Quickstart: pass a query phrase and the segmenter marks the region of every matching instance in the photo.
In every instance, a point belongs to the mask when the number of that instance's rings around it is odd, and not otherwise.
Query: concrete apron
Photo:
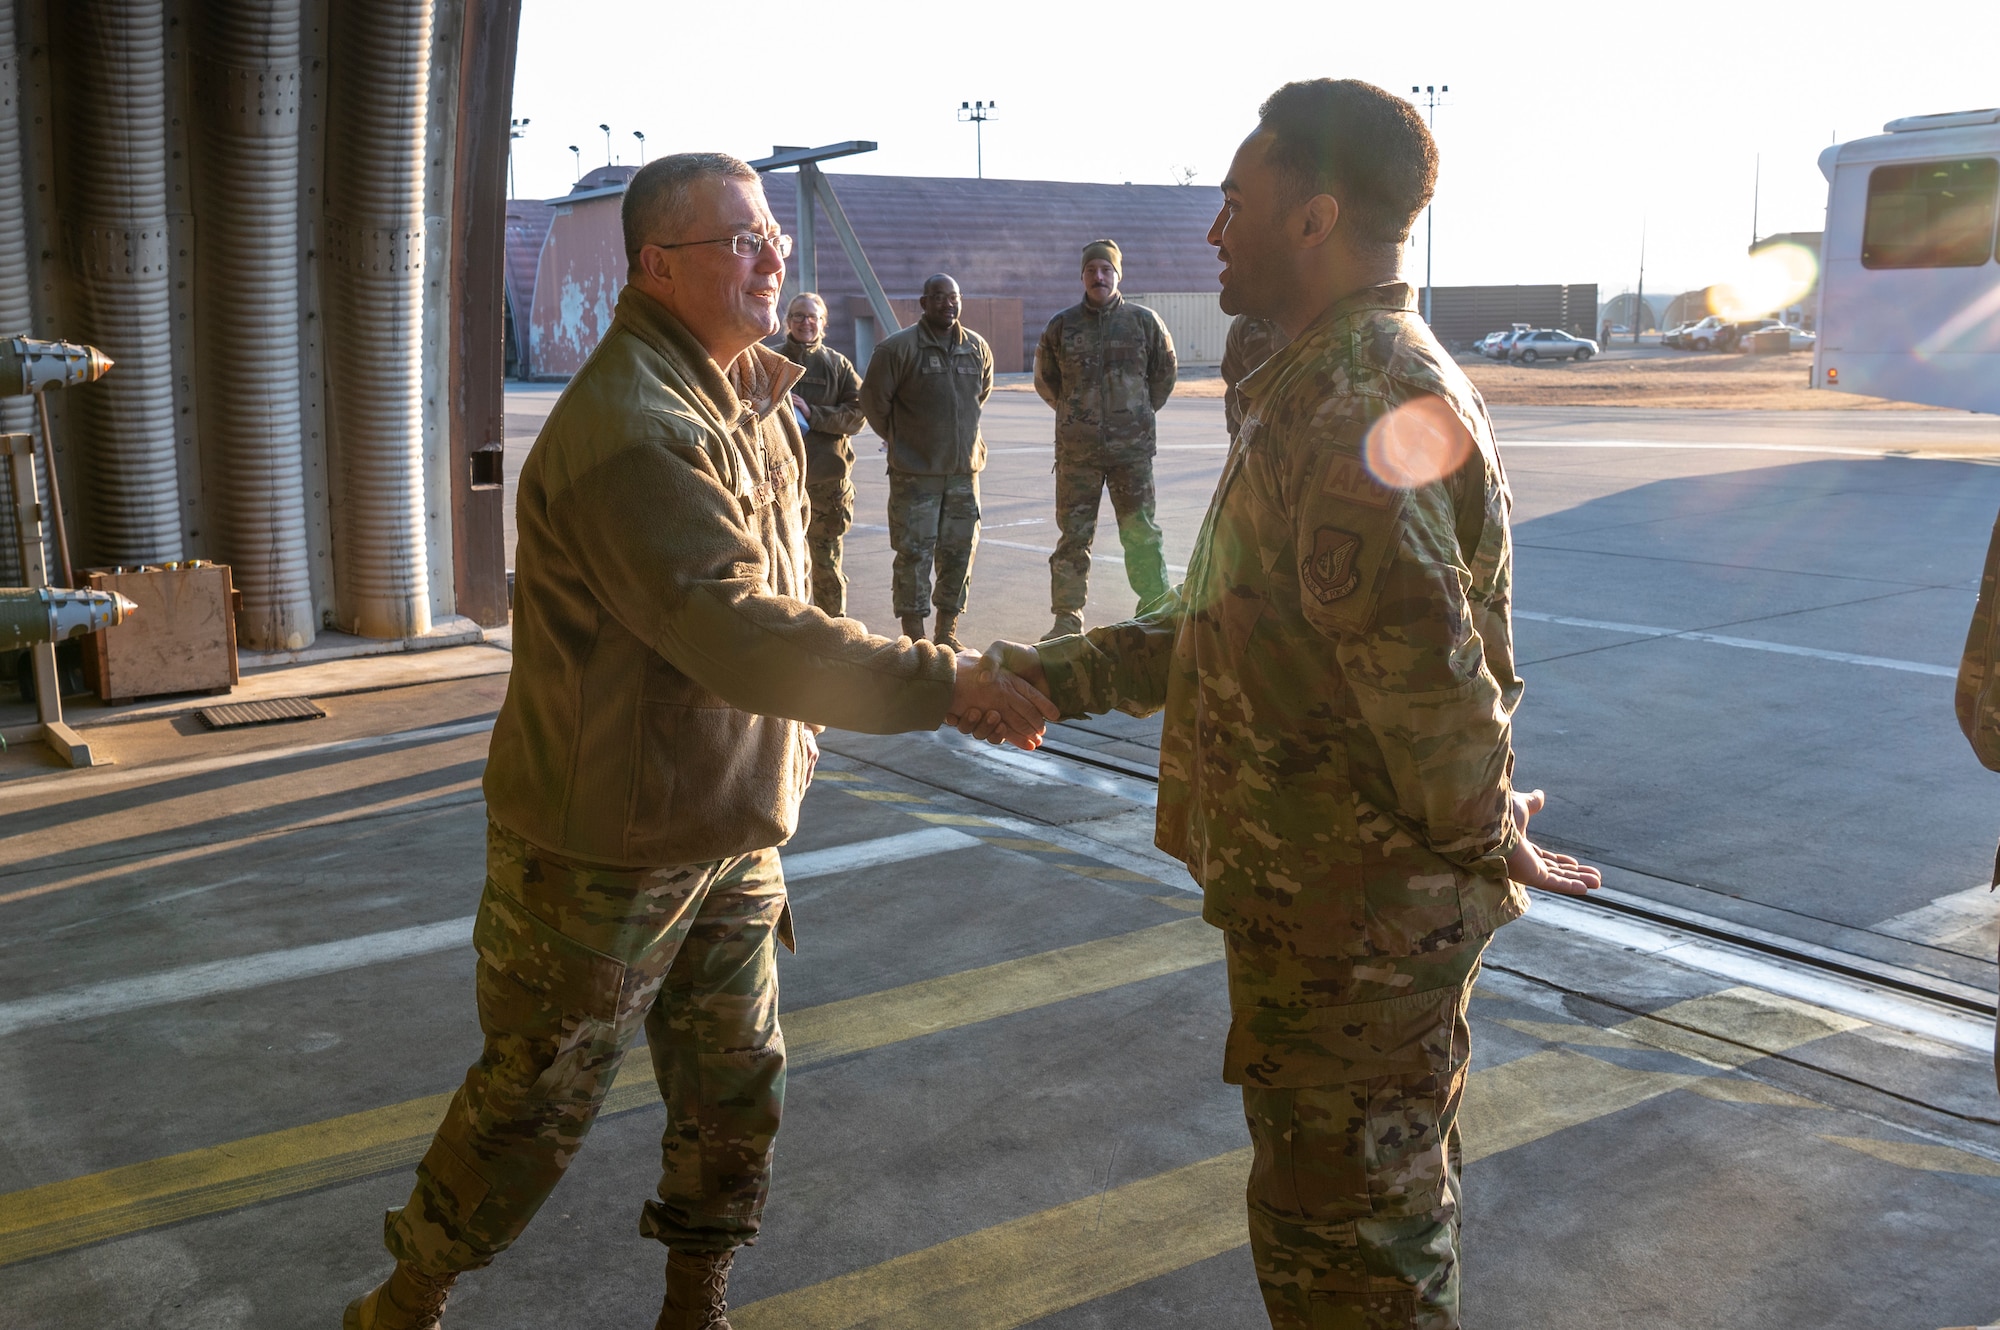
[[[449,1090],[478,1048],[466,930],[481,880],[478,776],[504,679],[487,675],[330,699],[328,720],[294,728],[205,735],[166,717],[121,726],[119,767],[46,779],[12,756],[0,770],[0,962],[0,1245],[10,1322],[26,1325],[334,1325],[341,1303],[381,1275],[380,1210],[399,1201]],[[1183,871],[1150,848],[1150,787],[1126,774],[1043,757],[1010,758],[944,738],[833,735],[788,862],[801,945],[782,973],[793,1076],[765,1237],[738,1262],[738,1327],[1248,1326],[1262,1321],[1240,1216],[1245,1142],[1237,1096],[1217,1077],[1225,1013],[1217,945]],[[1762,986],[1531,916],[1498,938],[1473,1008],[1476,1054],[1466,1114],[1467,1319],[1483,1326],[1971,1326],[2000,1317],[1993,1207],[2000,1198],[2000,1139],[1990,1058],[1898,1009]],[[634,1233],[657,1161],[658,1096],[636,1059],[570,1175],[519,1245],[455,1296],[448,1325],[647,1324],[659,1297],[659,1251]],[[1143,768],[1143,730],[1066,737]]]

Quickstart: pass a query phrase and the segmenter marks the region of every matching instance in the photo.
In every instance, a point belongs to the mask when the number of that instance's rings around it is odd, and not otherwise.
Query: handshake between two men
[[[1047,723],[1059,718],[1059,710],[1049,698],[1047,679],[1035,647],[1001,640],[994,643],[983,657],[970,651],[959,652],[953,702],[945,721],[970,737],[997,744],[1010,743],[1026,751],[1041,746]],[[1572,857],[1536,846],[1526,835],[1531,818],[1545,807],[1545,792],[1510,790],[1510,813],[1519,839],[1506,858],[1508,876],[1513,882],[1562,895],[1583,896],[1603,885],[1600,871]]]

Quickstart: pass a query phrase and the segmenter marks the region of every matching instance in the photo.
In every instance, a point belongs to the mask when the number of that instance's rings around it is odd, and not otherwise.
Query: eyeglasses
[[[775,245],[779,259],[789,258],[793,249],[793,237],[785,234],[770,236],[751,233],[739,233],[731,236],[706,240],[651,246],[662,249],[671,249],[704,245],[727,245],[738,258],[757,259],[767,245]]]

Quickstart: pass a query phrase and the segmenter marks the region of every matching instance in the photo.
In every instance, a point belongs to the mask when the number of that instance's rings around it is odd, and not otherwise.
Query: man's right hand
[[[1039,746],[1047,722],[1058,718],[1057,710],[1040,689],[998,663],[990,651],[985,658],[966,650],[957,655],[953,699],[945,720],[967,735],[991,742],[1008,742],[1027,751]],[[1042,675],[1037,661],[1033,672],[1038,680]]]

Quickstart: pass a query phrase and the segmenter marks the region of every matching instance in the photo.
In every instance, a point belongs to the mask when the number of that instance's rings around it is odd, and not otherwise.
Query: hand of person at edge
[[[995,743],[1007,742],[1027,751],[1039,746],[1047,722],[1057,718],[1057,709],[1040,691],[1015,674],[968,650],[958,654],[952,702],[945,721],[972,737]]]
[[[1506,860],[1510,879],[1525,885],[1565,896],[1582,897],[1602,886],[1602,878],[1598,869],[1581,863],[1573,857],[1539,848],[1530,841],[1526,833],[1530,819],[1545,806],[1546,796],[1542,790],[1526,792],[1514,791],[1510,794],[1513,818],[1521,833],[1519,844]]]

